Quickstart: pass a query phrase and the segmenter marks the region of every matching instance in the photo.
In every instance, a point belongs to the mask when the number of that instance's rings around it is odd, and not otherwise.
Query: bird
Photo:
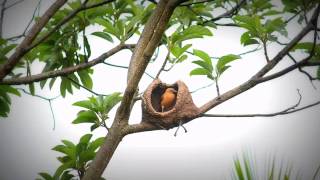
[[[163,94],[162,95],[160,100],[161,112],[163,112],[169,108],[173,106],[176,100],[177,92],[174,88],[167,88]],[[182,127],[184,130],[186,134],[187,130],[183,125],[183,123],[180,119],[179,123],[178,128],[177,127],[175,134],[174,132],[174,136],[177,136],[177,133],[180,127]]]
[[[177,93],[177,91],[173,88],[167,88],[163,94],[162,95],[160,100],[161,112],[165,112],[163,111],[166,110],[174,105],[176,99]]]

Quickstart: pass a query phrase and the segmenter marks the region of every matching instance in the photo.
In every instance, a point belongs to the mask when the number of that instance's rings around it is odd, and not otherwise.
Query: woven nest
[[[175,126],[180,122],[194,117],[199,114],[199,109],[194,104],[190,93],[187,86],[182,81],[178,81],[172,85],[163,83],[159,79],[155,79],[149,86],[143,95],[142,108],[142,121],[147,121],[152,123],[163,128],[168,129]],[[177,92],[177,96],[173,106],[162,113],[160,101],[162,95],[167,88],[174,88]]]

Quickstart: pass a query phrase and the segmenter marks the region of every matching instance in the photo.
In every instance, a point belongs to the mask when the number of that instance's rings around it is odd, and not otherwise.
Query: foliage
[[[229,63],[233,61],[241,58],[240,56],[232,54],[226,55],[219,58],[218,59],[217,63],[213,66],[211,58],[206,52],[199,50],[194,49],[193,54],[201,59],[199,60],[193,61],[193,63],[201,67],[194,69],[190,72],[190,75],[206,75],[207,77],[208,78],[212,80],[218,80],[219,77],[230,67]]]
[[[81,177],[83,176],[86,169],[95,156],[97,150],[102,144],[105,138],[103,137],[98,138],[90,142],[91,137],[92,139],[92,134],[84,134],[80,139],[79,143],[75,144],[70,141],[66,140],[62,140],[62,144],[55,146],[52,150],[56,151],[63,154],[63,156],[56,157],[61,164],[52,177],[49,173],[42,172],[38,174],[45,180],[67,180],[72,179],[78,176]]]
[[[120,102],[122,98],[120,95],[121,93],[117,92],[106,96],[90,97],[89,100],[85,100],[76,102],[72,105],[77,106],[87,109],[86,110],[82,110],[78,112],[77,117],[72,123],[74,124],[85,123],[92,123],[91,127],[91,131],[92,131],[101,126],[106,127],[105,121],[109,118],[108,114],[113,107],[119,102]]]

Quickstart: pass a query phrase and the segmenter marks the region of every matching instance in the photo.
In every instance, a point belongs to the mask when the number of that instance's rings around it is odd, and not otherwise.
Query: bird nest
[[[168,129],[177,125],[182,121],[193,118],[199,114],[199,108],[194,105],[191,95],[185,83],[181,81],[177,81],[176,83],[172,84],[167,84],[162,82],[158,79],[155,79],[149,86],[146,90],[143,95],[142,108],[142,121],[147,121],[152,123],[158,126],[163,128]],[[174,88],[177,92],[175,101],[170,108],[163,112],[160,104],[162,95],[167,88]]]

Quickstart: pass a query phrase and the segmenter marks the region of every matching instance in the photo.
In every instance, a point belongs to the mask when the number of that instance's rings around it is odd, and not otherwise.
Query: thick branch
[[[319,14],[320,8],[319,4],[314,12],[310,21],[290,43],[285,47],[271,60],[259,71],[246,82],[228,91],[208,102],[200,107],[200,113],[196,116],[189,119],[184,119],[184,123],[188,122],[196,118],[201,117],[205,113],[216,106],[230,99],[235,96],[240,94],[250,89],[260,83],[262,83],[261,79],[263,79],[262,77],[277,65],[290,50],[307,34],[313,29],[313,24],[317,19]],[[142,122],[139,124],[129,125],[131,126],[127,127],[125,133],[128,134],[146,131],[158,130],[159,128],[154,125],[147,122]],[[301,110],[319,104],[320,102],[315,103],[301,108]],[[300,109],[291,110],[294,112],[298,111]],[[177,125],[173,125],[173,127],[175,126]]]
[[[26,84],[43,80],[59,76],[65,76],[74,72],[89,68],[99,63],[101,63],[106,59],[123,49],[130,48],[134,47],[136,45],[130,44],[120,44],[112,49],[93,60],[86,63],[84,63],[74,66],[64,68],[60,70],[49,71],[35,75],[23,77],[19,78],[5,79],[2,81],[0,81],[0,84],[17,85],[22,84]]]
[[[161,0],[158,4],[156,8],[146,24],[135,49],[131,59],[128,71],[127,86],[122,99],[120,106],[117,111],[115,117],[114,121],[107,135],[104,143],[98,151],[94,159],[89,168],[82,179],[86,180],[90,180],[99,179],[104,170],[108,164],[116,148],[121,140],[125,134],[122,130],[127,127],[129,116],[130,116],[131,106],[135,93],[136,93],[138,84],[147,66],[152,55],[157,47],[166,28],[168,22],[175,8],[181,1],[175,0]]]
[[[66,0],[58,0],[53,3],[40,19],[36,22],[28,33],[24,40],[21,43],[16,49],[14,53],[10,56],[7,62],[0,67],[0,80],[2,80],[7,74],[11,72],[14,67],[18,62],[27,52],[27,47],[31,44],[38,34],[43,28],[47,23],[52,16],[66,3]]]

